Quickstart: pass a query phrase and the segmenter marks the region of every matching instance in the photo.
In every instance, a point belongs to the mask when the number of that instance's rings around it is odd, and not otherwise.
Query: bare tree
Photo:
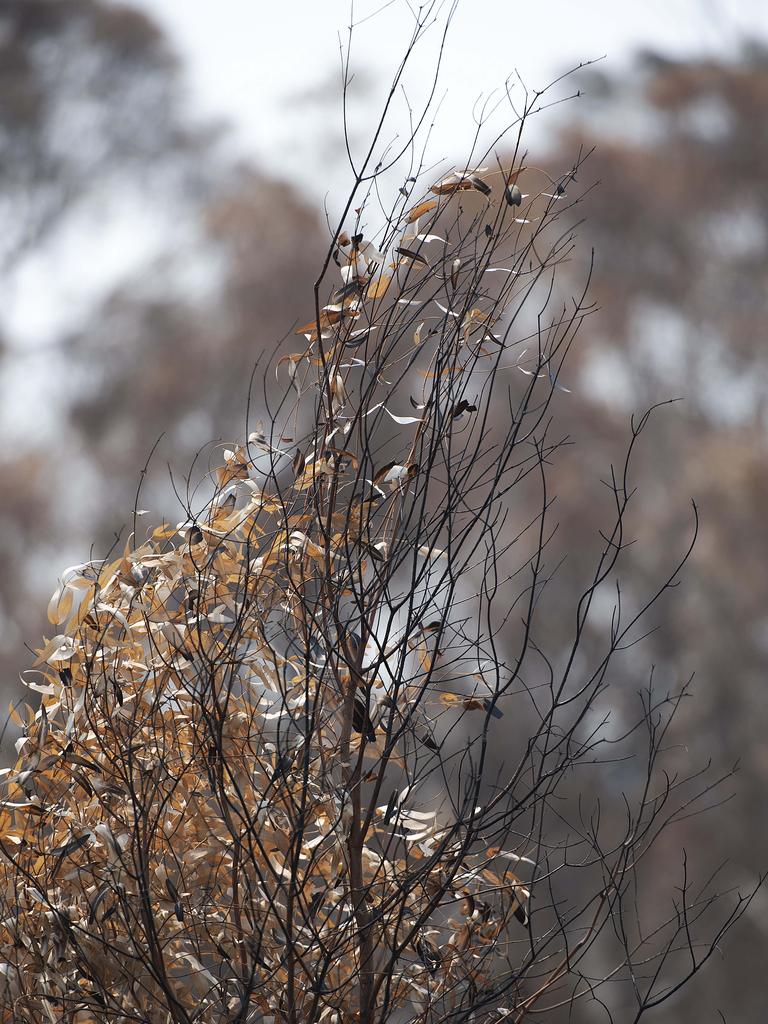
[[[686,550],[646,596],[627,608],[619,581],[633,496],[632,455],[650,412],[633,423],[626,457],[606,478],[611,506],[597,562],[571,617],[571,639],[564,649],[548,650],[546,599],[553,524],[548,467],[565,443],[552,424],[564,360],[589,309],[585,290],[570,306],[553,308],[553,274],[573,249],[572,213],[580,161],[559,176],[526,165],[519,131],[543,96],[525,94],[510,127],[514,139],[437,178],[417,158],[376,232],[366,234],[382,178],[398,155],[378,156],[386,108],[363,160],[315,284],[313,318],[295,331],[301,343],[275,361],[284,389],[276,401],[263,373],[263,417],[185,497],[187,521],[159,527],[112,559],[68,570],[48,610],[59,633],[41,647],[30,685],[43,699],[19,715],[18,764],[7,774],[3,812],[3,1019],[25,1021],[279,1022],[517,1021],[590,1003],[637,1021],[699,970],[750,898],[681,878],[668,918],[648,922],[642,908],[644,855],[677,821],[708,803],[718,780],[695,768],[683,776],[665,772],[665,734],[683,697],[643,685],[635,719],[616,726],[604,710],[615,660],[635,648],[647,612],[677,583]],[[615,772],[627,757],[645,757],[640,790],[616,787],[624,821],[604,820],[589,777]],[[583,658],[584,633],[603,621],[603,649],[594,663]],[[435,5],[422,9],[405,59],[434,20]]]

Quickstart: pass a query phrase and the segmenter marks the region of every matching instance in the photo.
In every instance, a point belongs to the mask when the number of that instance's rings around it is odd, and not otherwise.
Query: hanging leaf
[[[471,176],[470,179],[471,185],[478,191],[487,196],[491,194],[492,190],[490,186],[482,179],[476,176]]]
[[[384,482],[388,482],[407,472],[406,467],[390,461],[378,470],[373,479],[374,486]]]
[[[375,744],[377,737],[376,731],[369,714],[367,702],[361,694],[356,694],[353,703],[353,730],[359,734],[365,734],[367,741]]]
[[[111,883],[107,883],[97,893],[90,905],[87,921],[90,926],[96,921],[96,915],[101,904],[109,893],[113,891]]]
[[[475,187],[469,178],[459,177],[460,178],[451,177],[431,186],[430,190],[433,194],[440,195],[449,195],[459,191],[471,190]]]
[[[346,318],[355,318],[359,316],[359,310],[345,304],[332,304],[322,308],[319,319],[319,325],[321,333],[329,328],[337,325]],[[295,330],[294,335],[307,335],[313,340],[317,338],[318,330],[318,319],[314,319]],[[293,355],[285,357],[278,362],[278,366],[284,361],[288,360],[297,361],[297,357]],[[298,358],[303,357],[299,354]]]
[[[51,850],[49,855],[56,856],[65,857],[77,851],[87,844],[91,838],[91,833],[89,832],[72,840],[60,847]]]
[[[292,381],[295,376],[297,367],[299,363],[306,355],[306,353],[291,353],[282,357],[277,361],[276,368],[276,378],[279,379],[278,375],[279,367],[285,363],[288,363],[288,371],[289,377]],[[266,439],[262,433],[251,434],[249,438],[253,443],[265,443]],[[295,333],[305,333],[302,331]]]
[[[423,266],[429,266],[426,258],[419,253],[411,249],[404,247],[398,247],[394,251],[402,256],[415,262]]]
[[[431,942],[423,937],[417,939],[416,948],[419,957],[431,975],[436,974],[442,962],[442,960],[439,949]]]
[[[80,645],[71,636],[57,635],[47,643],[33,664],[33,668],[38,667],[45,662],[55,667],[64,662],[72,661],[78,651]]]
[[[376,300],[384,297],[393,279],[393,275],[387,272],[383,272],[371,280],[367,288],[366,295],[368,299]]]
[[[436,208],[438,204],[436,200],[425,200],[410,210],[407,215],[407,223],[412,223],[425,214]]]
[[[371,334],[371,328],[366,328],[359,331],[354,331],[350,333],[349,337],[344,340],[344,346],[347,348],[356,348],[366,344]]]
[[[421,418],[410,416],[401,416],[393,414],[385,407],[383,407],[388,416],[396,423],[400,425],[408,425],[422,422]]]
[[[468,412],[472,413],[477,411],[477,406],[470,404],[466,399],[461,399],[454,408],[452,412],[452,417],[455,419],[462,417],[462,415]]]
[[[520,189],[515,185],[509,185],[505,190],[505,198],[509,206],[520,206],[522,202],[522,195]]]
[[[455,290],[458,286],[458,276],[461,263],[461,259],[455,258],[452,264],[450,280],[452,288]]]
[[[355,274],[348,283],[334,293],[333,298],[336,304],[341,303],[342,308],[349,305],[349,300],[353,298],[357,299],[363,293],[364,282],[359,276]],[[342,268],[346,270],[351,270],[355,268]]]
[[[497,705],[487,700],[483,701],[483,710],[496,720],[503,718],[503,714]]]

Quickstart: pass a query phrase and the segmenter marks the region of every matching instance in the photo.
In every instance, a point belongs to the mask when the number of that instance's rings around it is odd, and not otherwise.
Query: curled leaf
[[[450,280],[451,280],[451,285],[454,290],[458,287],[458,278],[459,270],[461,265],[461,261],[459,258],[455,258],[452,264]]]
[[[471,190],[475,187],[470,179],[461,177],[453,177],[444,180],[431,186],[430,190],[433,194],[440,195],[449,195],[460,191]]]
[[[520,189],[515,185],[509,185],[505,190],[505,198],[509,206],[520,206],[522,202],[522,195]]]

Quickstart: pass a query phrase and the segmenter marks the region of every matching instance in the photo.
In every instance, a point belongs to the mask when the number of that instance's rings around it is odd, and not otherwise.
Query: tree
[[[261,378],[264,416],[186,498],[187,521],[157,528],[109,561],[82,564],[66,574],[48,609],[58,633],[40,649],[32,682],[42,701],[20,715],[19,760],[7,777],[2,834],[4,1019],[87,1021],[514,1021],[628,997],[637,1021],[697,972],[749,901],[682,881],[678,904],[649,927],[640,911],[647,851],[717,783],[706,774],[666,775],[664,738],[683,696],[644,686],[634,721],[616,731],[600,712],[616,661],[636,645],[644,615],[676,584],[689,550],[628,610],[617,582],[628,540],[633,454],[651,413],[634,421],[626,457],[608,477],[609,518],[596,564],[571,615],[571,641],[564,652],[547,644],[549,552],[554,533],[548,468],[566,441],[551,430],[563,364],[589,308],[585,288],[570,306],[553,306],[553,274],[573,250],[572,215],[580,163],[555,177],[525,165],[518,134],[540,95],[512,115],[519,143],[505,160],[492,151],[438,178],[417,160],[376,233],[365,228],[386,162],[376,151],[386,109],[365,159],[354,163],[354,185],[317,277],[312,318],[296,330],[299,347],[276,358],[285,388],[273,401],[267,369]],[[589,780],[614,770],[644,735],[644,776],[638,790],[623,792],[624,822],[604,821]],[[614,592],[599,658],[584,658],[584,631]],[[420,15],[406,60],[436,13],[428,6]],[[536,514],[521,517],[534,494]]]

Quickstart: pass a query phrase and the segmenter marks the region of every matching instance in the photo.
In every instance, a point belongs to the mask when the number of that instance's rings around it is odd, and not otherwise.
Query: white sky
[[[341,113],[331,87],[340,81],[339,34],[346,44],[351,7],[346,0],[134,0],[162,25],[181,60],[188,112],[194,118],[219,118],[233,127],[228,146],[291,180],[313,202],[345,194],[348,180],[340,133]],[[465,160],[476,100],[499,89],[516,69],[530,88],[541,88],[568,67],[605,55],[604,71],[621,74],[634,50],[651,48],[675,56],[703,53],[730,56],[747,33],[768,41],[768,0],[560,0],[524,5],[512,0],[461,0],[447,40],[438,93],[442,101],[428,151],[433,159]],[[90,208],[42,251],[33,253],[8,283],[3,318],[7,338],[19,354],[33,356],[42,367],[22,358],[0,386],[0,434],[21,434],[30,430],[24,410],[47,407],[52,415],[36,420],[55,428],[55,401],[41,395],[50,346],[91,310],[110,286],[139,269],[167,237],[167,225],[153,208],[144,217],[126,197],[113,209]],[[357,0],[351,68],[367,86],[350,117],[358,151],[411,33],[415,0]],[[417,110],[429,93],[440,29],[433,28],[416,52],[407,81],[408,99]],[[400,97],[385,138],[408,134],[406,107]],[[528,145],[546,142],[547,115],[529,123]],[[87,271],[71,254],[82,250],[85,237],[91,254]],[[573,79],[553,94],[564,97],[578,86]],[[567,116],[568,106],[560,106],[555,116]]]
[[[318,196],[327,154],[322,137],[335,138],[341,116],[337,108],[296,101],[295,96],[325,89],[339,69],[339,34],[345,37],[351,18],[347,0],[136,0],[164,26],[185,63],[190,107],[199,113],[225,118],[234,126],[237,143],[271,169],[307,183]],[[566,68],[605,55],[603,66],[607,72],[621,72],[633,50],[652,47],[674,56],[695,53],[731,54],[746,33],[768,40],[768,0],[551,0],[536,4],[521,4],[511,0],[461,0],[448,38],[439,92],[447,90],[430,149],[436,157],[457,155],[457,140],[466,140],[471,130],[472,107],[477,97],[500,88],[515,69],[530,88],[540,88]],[[353,67],[373,78],[378,94],[387,84],[408,37],[416,3],[403,0],[358,0],[354,6],[355,21],[361,23],[354,36]],[[430,86],[437,31],[431,31],[409,81],[409,93],[415,104]],[[374,95],[368,109],[378,109]],[[542,126],[534,124],[530,137]]]

